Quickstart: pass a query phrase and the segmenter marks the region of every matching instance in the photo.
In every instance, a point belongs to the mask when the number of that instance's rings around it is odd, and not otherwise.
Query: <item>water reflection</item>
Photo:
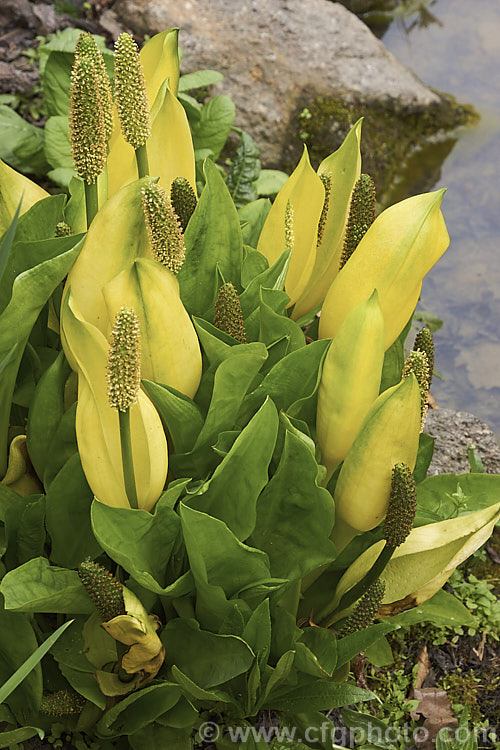
[[[471,411],[488,421],[500,434],[500,76],[500,3],[496,0],[437,0],[431,3],[420,3],[434,18],[426,16],[423,24],[421,12],[395,19],[383,35],[384,44],[426,83],[456,96],[458,100],[472,103],[481,115],[480,124],[460,135],[458,141],[434,144],[413,158],[411,192],[449,186],[442,206],[451,237],[451,246],[424,282],[422,304],[444,320],[444,326],[436,335],[438,369],[445,381],[434,380],[433,391],[440,405]],[[391,202],[406,197],[409,187],[402,183],[393,187]]]

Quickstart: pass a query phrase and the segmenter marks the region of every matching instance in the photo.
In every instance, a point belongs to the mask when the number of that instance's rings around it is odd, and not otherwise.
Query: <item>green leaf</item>
[[[38,648],[38,643],[28,617],[22,614],[5,611],[2,605],[0,609],[0,678],[1,690],[4,694],[1,702],[6,702],[20,724],[28,724],[36,719],[42,695],[42,672],[38,662],[27,673],[22,680],[15,679],[18,686],[12,693],[8,683],[17,673],[17,669],[22,669],[27,660],[31,658]]]
[[[338,641],[338,649],[337,668],[341,667],[378,640],[381,637],[399,628],[399,625],[391,619],[388,621],[372,625],[364,629],[346,636]]]
[[[58,628],[55,632],[49,635],[46,639],[16,671],[0,688],[0,704],[5,702],[11,694],[26,678],[38,665],[43,657],[52,647],[57,640],[62,634],[74,621],[70,620]]]
[[[482,461],[479,455],[475,451],[475,447],[472,443],[468,448],[467,451],[470,468],[470,473],[484,473],[484,466]]]
[[[269,561],[267,555],[261,551],[247,546],[240,542],[222,521],[192,509],[181,503],[180,512],[184,537],[191,570],[196,583],[202,582],[221,587],[228,598],[236,597],[242,591],[270,581]]]
[[[43,555],[44,551],[46,532],[45,531],[45,508],[46,504],[44,496],[36,497],[31,502],[27,498],[22,504],[16,505],[16,509],[21,508],[22,512],[18,520],[18,524],[16,538],[16,554],[18,562],[21,564],[39,556]]]
[[[403,367],[405,362],[405,353],[404,344],[411,326],[411,317],[399,336],[385,353],[382,372],[380,391],[381,393],[387,389],[397,384],[401,380]]]
[[[290,251],[285,251],[275,262],[274,264],[260,273],[252,279],[245,290],[240,297],[240,301],[242,309],[243,316],[246,320],[253,311],[258,308],[261,300],[261,289],[283,290],[290,257]]]
[[[90,519],[90,510],[93,498],[93,494],[86,480],[78,453],[75,453],[64,465],[52,482],[47,492],[46,499],[46,518],[47,530],[51,538],[51,551],[50,558],[54,564],[69,568],[75,568],[86,558],[95,558],[101,553],[101,549],[93,534]]]
[[[446,628],[463,627],[475,627],[477,623],[475,616],[463,603],[452,594],[443,590],[439,590],[432,598],[410,610],[389,618],[388,622],[406,627],[423,622],[431,622],[440,627]]]
[[[289,343],[288,350],[290,352],[301,348],[306,345],[305,337],[300,327],[285,314],[279,314],[272,309],[266,302],[268,298],[268,294],[276,294],[276,292],[271,292],[261,288],[261,297],[259,309],[260,317],[259,340],[269,346],[286,337]]]
[[[415,481],[418,484],[426,478],[428,469],[433,458],[435,439],[425,433],[421,433],[419,439],[419,445],[416,462],[413,474]]]
[[[243,255],[242,239],[238,215],[228,190],[214,163],[207,160],[204,167],[206,184],[185,233],[186,259],[177,277],[179,282],[181,298],[189,313],[201,316],[214,305],[217,292],[217,268],[226,281],[231,281],[238,289],[240,285],[240,272]]]
[[[14,216],[11,221],[8,228],[4,233],[1,239],[0,246],[0,281],[1,281],[9,256],[13,244],[22,203],[22,198],[21,198],[15,212]]]
[[[175,453],[186,453],[192,448],[203,427],[203,420],[199,410],[195,403],[185,395],[168,386],[159,384],[143,379],[142,384],[156,407],[170,437]]]
[[[45,558],[37,557],[7,573],[0,583],[0,591],[3,595],[5,600],[5,608],[11,611],[84,614],[92,612],[94,608],[92,603],[81,583],[77,572],[61,568],[52,567]]]
[[[194,682],[175,665],[172,668],[172,676],[181,686],[188,695],[196,700],[203,701],[210,701],[226,703],[234,703],[233,698],[226,692],[218,690],[207,690],[202,688]]]
[[[8,106],[0,104],[0,130],[3,134],[0,149],[0,157],[16,170],[41,175],[47,171],[48,165],[43,152],[43,130],[29,123]]]
[[[264,599],[255,610],[246,624],[241,637],[249,646],[257,657],[259,665],[263,668],[267,663],[269,657],[271,640],[271,623],[268,599]]]
[[[129,736],[129,743],[133,750],[166,750],[193,750],[193,742],[191,738],[191,731],[187,730],[180,731],[180,730],[155,724],[150,724]]]
[[[268,399],[236,439],[230,450],[216,469],[210,479],[202,486],[200,491],[185,501],[190,507],[204,512],[223,521],[227,526],[239,539],[244,540],[252,533],[256,520],[256,503],[260,493],[268,482],[268,468],[274,449],[278,427],[278,416],[273,402]]]
[[[311,710],[328,710],[363,701],[371,700],[375,698],[374,694],[347,683],[329,682],[318,680],[312,683],[305,684],[283,693],[268,703],[269,707],[279,711],[286,711],[292,713],[299,713]]]
[[[11,300],[0,316],[0,361],[8,355],[14,345],[18,345],[15,354],[10,360],[0,377],[0,402],[2,406],[0,410],[0,476],[5,474],[7,458],[7,443],[10,408],[17,374],[24,348],[32,328],[41,310],[56,287],[66,275],[77,256],[82,243],[76,238],[60,238],[49,241],[51,257],[18,275],[13,284]],[[74,242],[68,243],[68,239]]]
[[[178,88],[179,92],[185,92],[196,89],[210,86],[223,80],[224,76],[218,71],[208,69],[204,69],[198,71],[180,76]]]
[[[259,156],[259,151],[255,142],[251,136],[244,131],[235,128],[234,130],[239,134],[240,141],[231,165],[226,184],[237,208],[257,199],[257,193],[253,184],[258,179],[261,168]]]
[[[417,515],[415,521],[415,526],[452,518],[486,508],[498,502],[500,491],[500,475],[476,474],[465,474],[459,475],[444,474],[430,477],[419,484],[417,490]]]
[[[44,730],[34,727],[29,727],[25,726],[20,728],[0,733],[0,748],[10,748],[18,746],[21,743],[36,736],[43,740],[44,734]]]
[[[217,95],[211,99],[202,107],[199,120],[191,126],[194,150],[210,150],[214,160],[218,159],[221,151],[226,142],[234,120],[236,112],[234,103],[228,96],[222,95]]]
[[[278,469],[259,497],[257,505],[257,521],[249,543],[269,554],[272,575],[290,580],[297,580],[334,559],[335,549],[329,537],[334,521],[334,504],[330,492],[317,486],[318,465],[307,444],[287,430],[284,447]]]
[[[259,196],[271,196],[276,195],[288,179],[289,175],[282,171],[270,169],[262,169],[256,183],[255,188]]]
[[[240,221],[245,223],[242,227],[242,235],[244,244],[248,245],[252,248],[256,248],[257,246],[261,231],[271,207],[270,199],[258,199],[240,207],[238,211]],[[248,284],[242,283],[245,287]]]
[[[114,737],[133,734],[154,721],[177,703],[181,695],[180,687],[173,683],[163,682],[158,684],[145,687],[138,691],[132,693],[121,700],[104,714],[96,725],[96,731],[98,736],[104,739]]]
[[[331,676],[336,668],[337,662],[337,640],[332,630],[315,627],[309,627],[304,630],[300,639],[296,644],[296,648],[303,644],[314,655],[322,669],[324,674]]]
[[[50,450],[47,456],[45,469],[43,477],[43,481],[46,488],[50,488],[52,482],[67,462],[77,451],[77,445],[75,424],[77,403],[75,401],[62,416],[53,436],[50,446]]]
[[[67,116],[63,115],[49,117],[46,123],[44,131],[44,143],[45,155],[52,169],[61,168],[69,169],[73,176],[75,175],[69,135],[69,126]]]
[[[27,433],[27,446],[29,455],[38,476],[43,479],[47,458],[50,453],[51,443],[64,412],[64,385],[71,371],[63,352],[61,351],[55,361],[44,373],[38,383],[31,404],[28,416]]]
[[[388,731],[388,726],[382,721],[370,714],[364,714],[359,712],[344,708],[341,712],[345,724],[351,729],[356,731],[357,740],[364,745],[366,744],[389,749],[394,747],[394,743],[387,739]],[[389,736],[392,738],[392,731]]]
[[[371,664],[378,667],[388,666],[394,662],[394,659],[392,649],[386,637],[383,636],[365,650],[364,655]]]
[[[49,115],[67,115],[69,110],[69,96],[71,72],[74,60],[74,56],[73,52],[52,50],[50,53],[45,64],[42,77],[42,82],[45,106]]]
[[[155,506],[153,514],[142,510],[114,508],[95,501],[92,506],[92,526],[97,540],[110,557],[127,571],[134,579],[148,590],[161,594],[167,583],[166,578],[169,559],[176,546],[180,530],[180,519],[171,506],[180,495],[185,486],[187,480],[176,485],[165,492]]]
[[[214,688],[247,671],[251,666],[254,659],[254,655],[248,645],[240,638],[230,635],[218,635],[201,629],[196,620],[173,619],[169,621],[160,636],[165,647],[165,661],[167,665],[176,667],[195,683],[204,689]]]

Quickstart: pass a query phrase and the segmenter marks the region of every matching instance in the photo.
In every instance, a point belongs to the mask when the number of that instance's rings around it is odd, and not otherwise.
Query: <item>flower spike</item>
[[[71,226],[64,221],[61,221],[56,224],[55,229],[55,236],[60,237],[71,236],[73,233]]]
[[[109,350],[107,368],[108,398],[110,406],[122,412],[126,412],[132,404],[136,403],[139,390],[141,377],[140,368],[141,359],[140,346],[140,333],[138,319],[133,309],[123,305],[116,316],[112,332],[112,338]]]
[[[40,706],[40,713],[51,716],[60,717],[80,714],[85,706],[86,700],[74,690],[60,690],[53,693],[47,694],[43,696]]]
[[[332,185],[332,172],[324,172],[319,175],[325,190],[325,196],[322,210],[318,225],[317,246],[319,246],[322,242],[327,221],[330,202],[330,198]]]
[[[132,36],[124,31],[115,43],[115,99],[123,135],[126,141],[136,150],[145,145],[151,130],[149,106],[146,93],[145,83],[137,46]]]
[[[112,131],[113,121],[113,99],[111,86],[103,56],[97,45],[93,36],[88,32],[82,32],[78,39],[75,51],[75,59],[86,57],[90,59],[94,65],[95,72],[98,86],[100,100],[103,113],[105,133],[106,140],[108,140]]]
[[[411,373],[415,374],[419,387],[421,399],[421,432],[423,429],[428,407],[427,402],[429,390],[429,367],[426,353],[423,351],[418,351],[412,350],[409,354],[405,362],[402,374],[405,378]]]
[[[373,623],[385,593],[385,584],[382,580],[377,579],[360,599],[354,610],[347,620],[339,634],[340,638],[345,636],[364,629]]]
[[[125,614],[125,607],[123,597],[123,586],[111,573],[102,566],[95,562],[90,560],[86,560],[79,565],[78,574],[90,598],[94,604],[101,619],[106,622],[121,614]]]
[[[166,266],[175,274],[181,269],[185,256],[185,249],[182,228],[171,202],[161,187],[151,181],[141,191],[143,208],[148,232],[154,257],[161,263]]]
[[[412,529],[417,506],[415,479],[409,467],[404,463],[399,463],[394,466],[392,478],[390,499],[387,514],[384,522],[383,535],[389,546],[395,549],[405,541]]]
[[[231,282],[227,282],[219,288],[215,305],[214,325],[220,330],[231,336],[241,343],[247,343],[241,306],[236,288]]]
[[[434,343],[432,333],[428,327],[424,327],[417,333],[413,348],[416,351],[421,351],[426,353],[429,371],[429,375],[428,379],[429,383],[429,388],[430,390],[434,368]]]
[[[197,200],[194,190],[188,180],[182,177],[178,177],[172,182],[170,194],[170,199],[174,210],[180,222],[183,231],[185,231],[190,218],[196,208]]]
[[[293,207],[289,199],[286,204],[285,215],[285,249],[288,251],[293,251],[294,243],[294,214]]]
[[[340,270],[344,266],[375,219],[375,186],[371,177],[366,174],[362,174],[356,183],[353,190],[348,221],[346,226],[344,246],[340,260]]]
[[[98,79],[94,63],[87,57],[76,58],[71,75],[70,109],[69,124],[71,147],[75,170],[78,176],[88,184],[93,184],[104,169],[106,162],[106,142],[104,117],[99,92]]]

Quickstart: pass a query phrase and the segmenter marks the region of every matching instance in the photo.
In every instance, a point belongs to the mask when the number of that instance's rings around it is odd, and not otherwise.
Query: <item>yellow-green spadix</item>
[[[138,317],[141,335],[141,370],[143,378],[170,386],[190,397],[196,393],[201,377],[202,362],[199,341],[190,318],[181,301],[177,279],[170,270],[155,260],[138,258],[134,263],[119,274],[104,287],[102,292],[108,312],[108,321],[112,320],[122,304],[132,307]]]
[[[106,338],[98,329],[83,318],[69,290],[63,302],[63,324],[66,343],[78,371],[78,399],[76,415],[76,432],[79,453],[86,478],[96,498],[102,503],[116,507],[130,508],[125,489],[123,473],[118,412],[109,405],[106,375],[106,366],[108,355],[108,344]],[[133,461],[137,491],[138,507],[147,510],[152,508],[162,492],[166,477],[168,464],[167,444],[160,418],[149,398],[140,390],[136,402],[130,406],[130,425]]]
[[[397,548],[384,570],[383,575],[386,587],[383,599],[385,614],[391,614],[423,603],[439,591],[455,569],[460,564],[476,551],[490,536],[500,516],[500,502],[488,507],[453,518],[414,528],[401,546]],[[344,574],[337,587],[334,604],[339,602],[344,594],[360,581],[371,568],[385,543],[382,539],[362,553]]]
[[[297,167],[279,192],[263,226],[258,243],[258,250],[268,258],[270,264],[274,263],[289,246],[293,247],[284,289],[290,298],[290,305],[294,304],[305,288],[314,266],[316,255],[318,224],[323,208],[325,189],[320,179],[311,167],[306,147]],[[291,221],[293,227],[291,236]]]
[[[343,463],[335,490],[336,521],[332,537],[340,552],[358,533],[374,529],[385,518],[390,498],[393,466],[403,462],[413,470],[418,450],[420,427],[420,395],[418,383],[413,373],[397,385],[384,391],[374,402]]]
[[[317,419],[316,424],[318,441],[321,449],[322,462],[327,468],[327,479],[331,476],[335,469],[345,458],[370,408],[379,394],[381,376],[384,357],[385,325],[376,290],[370,298],[360,303],[347,315],[329,349],[325,359],[318,394]]]
[[[423,278],[445,251],[449,243],[449,237],[440,208],[444,189],[409,198],[387,209],[375,219],[349,260],[335,278],[328,292],[322,310],[319,327],[320,338],[334,338],[347,313],[376,288],[386,325],[386,349],[395,341],[411,316],[419,297]]]

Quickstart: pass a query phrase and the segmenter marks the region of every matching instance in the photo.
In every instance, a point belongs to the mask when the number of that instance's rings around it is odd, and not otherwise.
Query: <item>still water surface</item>
[[[500,435],[500,0],[436,0],[425,5],[426,12],[394,20],[382,38],[387,48],[429,85],[452,94],[460,101],[472,104],[482,117],[477,125],[462,132],[435,177],[434,188],[449,187],[443,202],[443,211],[451,238],[451,246],[424,282],[421,299],[423,306],[443,319],[444,325],[435,335],[437,354],[436,368],[445,379],[433,381],[433,394],[440,405],[471,411],[489,423],[496,433]],[[431,173],[436,164],[427,163],[429,156],[420,164],[418,156],[414,164],[414,171]],[[396,188],[392,200],[404,197],[405,190]]]

